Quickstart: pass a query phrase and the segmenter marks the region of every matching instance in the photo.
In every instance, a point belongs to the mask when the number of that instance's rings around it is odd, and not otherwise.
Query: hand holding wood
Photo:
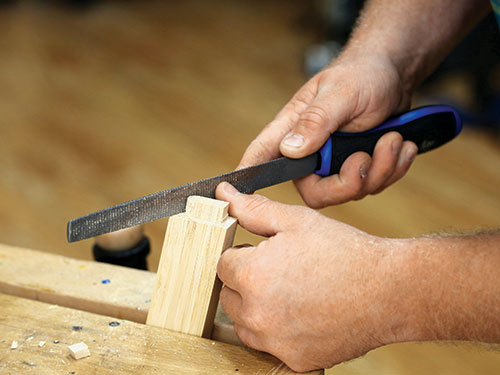
[[[407,239],[392,239],[376,237],[324,216],[308,208],[277,203],[258,195],[243,195],[226,183],[218,186],[217,198],[230,202],[229,211],[245,229],[268,238],[254,247],[233,248],[226,250],[218,262],[218,275],[225,285],[220,296],[221,306],[235,322],[235,331],[243,342],[256,349],[272,353],[296,371],[324,368],[362,355],[370,350],[386,344],[409,341],[450,340],[468,340],[500,343],[500,274],[500,230],[464,235],[427,236]]]
[[[370,350],[391,341],[387,334],[396,332],[401,326],[392,299],[395,295],[391,280],[386,278],[387,272],[386,251],[383,239],[376,238],[347,225],[331,220],[308,208],[277,203],[258,195],[247,195],[239,193],[230,185],[225,183],[218,186],[217,197],[230,202],[230,215],[238,219],[240,225],[252,232],[269,238],[255,247],[230,248],[223,254],[218,264],[218,275],[225,285],[221,292],[220,299],[223,309],[235,321],[235,331],[243,342],[253,348],[271,353],[283,361],[296,372],[320,368],[327,368],[337,363],[360,356]]]

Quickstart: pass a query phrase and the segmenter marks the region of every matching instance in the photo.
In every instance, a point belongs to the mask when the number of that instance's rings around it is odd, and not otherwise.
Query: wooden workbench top
[[[246,348],[222,343],[140,324],[22,298],[0,294],[0,374],[35,374],[39,375],[70,374],[111,374],[115,375],[130,374],[282,374],[294,374],[277,359],[269,355]],[[90,357],[76,360],[70,356],[68,346],[82,341],[87,344],[91,353]],[[17,349],[10,349],[12,341],[17,341],[19,345]],[[38,345],[42,341],[47,342],[42,346]]]

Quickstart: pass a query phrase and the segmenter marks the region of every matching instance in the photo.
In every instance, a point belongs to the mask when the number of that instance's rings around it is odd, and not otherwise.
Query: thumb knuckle
[[[307,111],[304,111],[300,117],[298,127],[310,132],[316,132],[322,129],[328,121],[328,113],[321,106],[312,106],[308,107]]]
[[[269,204],[269,200],[265,197],[260,195],[255,194],[250,196],[249,196],[244,205],[246,207],[244,207],[247,212],[254,213],[262,211]]]

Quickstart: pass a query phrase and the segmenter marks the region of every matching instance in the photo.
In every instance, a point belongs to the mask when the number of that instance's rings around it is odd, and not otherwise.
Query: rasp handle
[[[364,151],[371,155],[379,138],[391,131],[399,132],[405,140],[413,141],[418,147],[418,153],[420,154],[438,147],[449,141],[459,134],[462,128],[462,121],[456,110],[449,106],[440,105],[420,107],[398,116],[389,119],[380,125],[370,130],[359,133],[349,133],[335,132],[319,150],[320,158],[318,168],[315,173],[322,176],[327,176],[339,173],[341,167],[344,161],[352,154],[359,151]]]

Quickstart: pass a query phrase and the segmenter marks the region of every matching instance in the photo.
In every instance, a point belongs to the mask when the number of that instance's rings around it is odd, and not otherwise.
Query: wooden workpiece
[[[228,207],[230,203],[198,196],[190,196],[187,201],[186,212],[170,217],[168,225],[157,275],[157,279],[147,319],[148,324],[198,336],[210,337],[212,330],[221,284],[216,273],[217,263],[223,251],[232,245],[236,227],[236,220],[228,215]]]
[[[24,374],[48,375],[59,374],[111,374],[115,375],[130,374],[242,374],[294,374],[276,358],[267,354],[244,348],[128,321],[121,320],[58,306],[6,295],[0,293],[0,304],[2,311],[0,322],[0,373],[5,375]],[[71,357],[67,346],[77,342],[86,342],[91,353],[89,357],[76,360]],[[20,344],[16,350],[10,349],[12,340],[17,340]],[[41,348],[37,343],[42,339],[48,343]]]
[[[156,277],[155,273],[90,261],[80,260],[33,250],[0,244],[0,292],[118,318],[125,319],[145,324],[154,287]],[[212,338],[218,341],[235,344],[240,343],[234,332],[231,320],[219,309],[216,316]],[[108,279],[110,283],[102,283]]]

